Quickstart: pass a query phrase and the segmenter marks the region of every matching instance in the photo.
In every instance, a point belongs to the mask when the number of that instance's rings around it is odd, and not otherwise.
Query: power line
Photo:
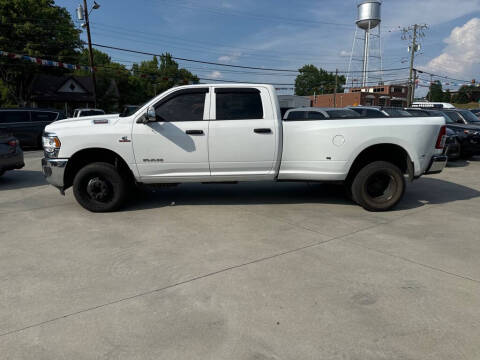
[[[414,69],[420,73],[424,73],[435,77],[443,78],[448,80],[452,80],[462,82],[469,82],[472,80],[457,79],[446,76],[439,75],[428,72],[423,70],[418,69]]]
[[[210,65],[226,67],[247,69],[254,70],[269,71],[286,72],[295,73],[299,73],[299,70],[259,67],[249,66],[228,64],[222,63],[199,60],[179,57],[172,56],[172,59],[176,60]],[[134,50],[123,48],[105,45],[99,44],[94,43],[93,45],[97,47],[121,51],[138,54],[144,55],[155,56],[163,56],[163,54],[159,54],[150,52]],[[390,71],[396,71],[408,69],[408,67],[402,67],[404,68],[388,69],[382,70],[383,72]],[[360,72],[361,71],[354,71],[348,72],[344,71],[340,71],[341,74]],[[371,70],[368,72],[378,72],[381,70]]]
[[[285,72],[289,72],[298,73],[298,70],[286,69],[282,69],[266,68],[247,66],[228,64],[198,60],[191,59],[172,56],[172,59],[182,61],[198,63],[212,65],[228,67],[248,69],[257,70],[272,71]],[[161,54],[157,54],[143,51],[131,50],[123,48],[116,47],[98,44],[95,43],[94,46],[104,48],[115,50],[123,51],[133,53],[145,55],[156,56],[164,56]]]
[[[256,14],[235,10],[223,11],[217,8],[206,7],[202,5],[200,6],[195,6],[184,4],[179,4],[180,1],[176,0],[174,4],[167,1],[163,1],[164,4],[170,6],[181,7],[191,9],[195,9],[208,12],[232,16],[239,16],[255,18],[261,20],[270,20],[279,21],[283,23],[295,23],[310,24],[325,25],[343,27],[347,27],[351,28],[353,26],[350,24],[329,22],[295,18],[269,16]]]

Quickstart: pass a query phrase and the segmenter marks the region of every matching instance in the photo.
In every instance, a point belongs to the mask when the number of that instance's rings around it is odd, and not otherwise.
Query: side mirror
[[[141,123],[146,124],[150,122],[154,122],[157,121],[155,110],[155,108],[154,107],[150,107],[146,110],[148,111],[138,119],[137,123]]]
[[[460,119],[459,118],[456,122],[460,124],[464,124],[464,121]]]

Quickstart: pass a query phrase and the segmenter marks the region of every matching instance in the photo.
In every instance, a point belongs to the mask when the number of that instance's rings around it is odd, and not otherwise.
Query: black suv
[[[23,153],[16,138],[8,134],[0,132],[0,176],[2,176],[5,171],[17,169],[24,167],[24,160]]]
[[[0,109],[0,131],[2,131],[13,135],[19,140],[22,147],[42,147],[42,136],[45,126],[57,120],[65,119],[64,113],[60,111],[51,109],[29,109],[23,108],[21,109]]]
[[[448,153],[449,158],[456,158],[460,157],[464,158],[468,158],[474,155],[480,155],[480,120],[475,121],[475,116],[469,110],[449,109],[441,109],[429,110],[422,108],[410,108],[406,110],[414,116],[442,116],[445,118],[448,131],[447,137]]]

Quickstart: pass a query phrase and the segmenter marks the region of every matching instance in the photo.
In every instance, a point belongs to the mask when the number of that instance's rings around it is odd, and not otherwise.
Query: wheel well
[[[411,179],[413,179],[414,174],[412,162],[409,155],[405,149],[398,145],[392,144],[377,144],[364,149],[356,158],[351,167],[346,181],[352,180],[355,175],[365,166],[370,163],[376,161],[386,161],[395,164],[404,174],[408,174]]]
[[[105,162],[114,165],[122,175],[127,177],[130,181],[134,182],[135,180],[134,176],[127,164],[120,155],[110,150],[102,148],[90,148],[79,151],[72,156],[69,160],[66,167],[64,177],[64,190],[72,186],[75,176],[81,168],[91,163],[98,162]]]

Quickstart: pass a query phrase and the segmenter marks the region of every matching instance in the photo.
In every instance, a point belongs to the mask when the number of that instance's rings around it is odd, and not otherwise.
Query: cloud
[[[223,3],[222,1],[221,7],[224,8],[230,9],[234,7],[233,4],[225,1]]]
[[[235,52],[229,55],[225,55],[218,57],[218,61],[221,62],[227,63],[231,63],[235,61],[242,56],[242,53],[240,52]]]
[[[480,71],[480,18],[473,18],[462,26],[453,29],[449,37],[444,40],[447,45],[441,54],[430,61],[424,68],[425,69],[434,73],[447,74],[451,76],[464,77],[464,78],[475,77]]]
[[[219,71],[212,71],[209,75],[210,78],[217,79],[221,78],[223,76],[221,72]]]
[[[457,0],[453,1],[443,0],[406,0],[404,1],[384,1],[382,7],[383,24],[388,27],[393,26],[399,26],[403,27],[407,24],[420,23],[426,23],[432,26],[448,22],[473,13],[480,10],[480,0]]]

